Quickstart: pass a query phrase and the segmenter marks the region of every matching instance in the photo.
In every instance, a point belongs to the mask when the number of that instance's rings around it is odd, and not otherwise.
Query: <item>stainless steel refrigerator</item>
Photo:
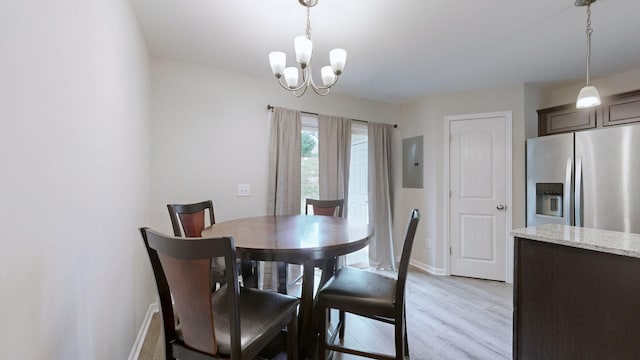
[[[540,137],[527,140],[527,226],[555,223],[626,232],[640,233],[640,124],[631,126],[621,126]]]

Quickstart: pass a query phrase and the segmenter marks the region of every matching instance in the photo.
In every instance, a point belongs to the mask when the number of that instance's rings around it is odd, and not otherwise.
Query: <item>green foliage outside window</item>
[[[310,157],[314,156],[317,157],[317,153],[313,155],[313,151],[316,146],[317,143],[317,139],[309,132],[303,131],[302,134],[301,143],[301,147],[302,157]]]
[[[306,198],[319,199],[319,185],[317,139],[313,132],[303,131],[302,130],[301,147],[302,158],[301,177],[301,205],[302,213],[304,213],[304,203]]]

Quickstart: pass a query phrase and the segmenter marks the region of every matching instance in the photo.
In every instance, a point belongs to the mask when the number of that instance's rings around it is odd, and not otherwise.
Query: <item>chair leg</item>
[[[287,294],[287,263],[285,262],[277,262],[278,283],[277,288],[278,293]]]
[[[336,258],[330,258],[332,259],[327,259],[324,264],[322,269],[322,273],[318,288],[318,289],[322,288],[335,272],[336,260]]]
[[[339,310],[339,320],[338,324],[341,324],[339,331],[339,338],[341,341],[344,340],[345,330],[346,325],[345,318],[346,318],[345,313],[343,310]]]
[[[292,315],[291,321],[287,324],[287,360],[298,360],[299,355],[298,352],[298,331],[297,327],[298,323],[297,315]]]
[[[407,332],[406,331],[406,324],[404,321],[405,317],[404,313],[400,318],[396,318],[395,324],[394,325],[395,329],[396,355],[396,360],[405,360],[405,357],[409,357],[409,352],[405,350],[407,350],[409,345],[406,341]]]
[[[404,346],[405,350],[404,357],[408,359],[409,357],[410,359],[409,351],[408,336],[408,332],[407,327],[408,329],[406,318],[406,311],[404,311],[403,318],[404,316],[404,321],[403,325],[404,331]]]
[[[318,319],[319,324],[318,329],[319,334],[318,343],[318,360],[326,360],[326,346],[327,322],[327,312],[331,310],[323,307],[319,307],[317,314],[319,314]]]
[[[322,273],[319,285],[318,284],[318,289],[321,289],[335,273],[336,262],[336,258],[331,258],[326,260],[322,268]],[[328,316],[329,323],[331,320],[331,312],[329,311],[327,316]]]

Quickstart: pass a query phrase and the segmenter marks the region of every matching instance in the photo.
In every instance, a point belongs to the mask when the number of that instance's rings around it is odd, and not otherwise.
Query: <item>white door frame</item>
[[[514,243],[509,233],[512,228],[512,223],[513,219],[512,210],[513,203],[512,196],[512,183],[513,179],[512,168],[512,111],[502,111],[499,112],[445,116],[444,137],[444,181],[443,185],[444,221],[443,227],[444,245],[443,253],[444,257],[445,271],[446,275],[451,275],[450,262],[450,248],[451,244],[450,233],[450,143],[450,126],[453,121],[501,117],[506,118],[505,131],[505,143],[506,151],[505,156],[506,162],[505,166],[506,176],[506,236],[505,267],[506,283],[513,283],[513,251],[509,248]]]

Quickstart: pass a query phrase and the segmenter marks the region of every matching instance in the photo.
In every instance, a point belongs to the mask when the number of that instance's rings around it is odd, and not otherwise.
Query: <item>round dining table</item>
[[[300,355],[308,354],[308,347],[312,345],[316,336],[312,320],[313,316],[315,269],[316,264],[325,262],[329,264],[336,258],[364,248],[373,234],[373,229],[370,225],[332,216],[308,215],[275,215],[244,218],[220,222],[205,228],[202,232],[202,237],[212,237],[233,236],[238,258],[265,261],[276,261],[303,265],[302,289],[299,316],[299,329]],[[322,279],[328,279],[330,269],[326,268]]]

